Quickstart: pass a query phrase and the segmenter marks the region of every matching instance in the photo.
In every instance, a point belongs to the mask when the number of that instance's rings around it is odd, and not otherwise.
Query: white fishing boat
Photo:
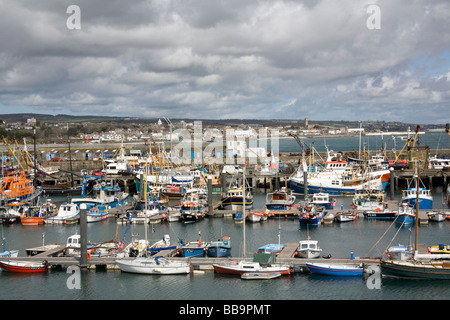
[[[391,171],[382,169],[374,169],[365,171],[360,168],[352,166],[348,162],[341,159],[336,160],[329,152],[327,161],[324,162],[324,167],[321,171],[312,168],[308,168],[305,163],[298,169],[296,174],[289,179],[291,189],[294,195],[303,195],[305,191],[304,171],[307,173],[307,185],[310,193],[317,193],[324,192],[333,195],[344,195],[353,194],[359,190],[368,190],[383,191],[388,183]]]
[[[104,220],[108,218],[108,213],[105,211],[101,211],[96,207],[89,209],[86,216],[88,224],[89,223],[96,222]]]
[[[167,275],[182,274],[186,274],[190,273],[191,268],[189,263],[182,261],[176,261],[166,258],[159,256],[155,257],[140,257],[133,259],[116,259],[116,263],[120,269],[124,272],[144,274]]]
[[[268,210],[287,210],[291,208],[291,207],[295,202],[296,198],[291,192],[287,192],[284,187],[281,190],[272,192],[273,193],[268,193],[266,196],[266,200],[265,205]]]
[[[302,258],[311,259],[319,257],[322,251],[322,250],[318,245],[318,241],[316,240],[312,240],[308,239],[306,240],[302,240],[300,241],[295,253],[295,257]]]
[[[80,209],[77,204],[71,203],[62,203],[58,211],[58,214],[54,216],[46,218],[44,222],[48,224],[69,224],[76,223],[79,221],[80,217]]]

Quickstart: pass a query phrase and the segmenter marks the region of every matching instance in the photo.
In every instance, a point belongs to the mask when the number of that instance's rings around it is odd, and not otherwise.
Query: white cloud
[[[400,1],[316,0],[295,1],[287,0],[226,1],[170,0],[151,2],[142,0],[78,1],[81,11],[81,30],[67,30],[66,25],[66,4],[45,0],[37,2],[0,0],[0,106],[40,106],[36,111],[104,113],[110,111],[122,116],[157,115],[203,117],[302,118],[306,115],[312,119],[353,119],[355,109],[364,114],[363,118],[380,117],[391,112],[393,105],[405,117],[404,121],[436,121],[433,110],[439,111],[449,103],[450,37],[447,27],[450,16],[450,4],[445,1]],[[367,6],[375,2],[381,9],[381,30],[370,30],[366,28]],[[429,109],[428,115],[411,112],[411,108]]]

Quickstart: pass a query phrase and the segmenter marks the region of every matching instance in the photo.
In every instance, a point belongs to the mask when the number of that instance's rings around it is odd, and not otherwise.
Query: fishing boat
[[[105,211],[101,211],[97,208],[99,207],[93,207],[88,210],[86,217],[88,223],[96,222],[104,220],[108,218],[108,213]]]
[[[231,241],[229,236],[224,236],[223,235],[222,240],[213,241],[208,244],[206,250],[206,255],[209,257],[227,257],[231,255]]]
[[[125,272],[143,274],[168,275],[183,274],[187,274],[191,272],[190,264],[186,262],[182,261],[176,261],[166,258],[159,256],[154,257],[138,257],[132,260],[126,259],[116,259],[116,263],[121,270],[121,271]]]
[[[271,193],[267,193],[265,205],[268,210],[276,210],[274,211],[286,210],[291,209],[295,202],[296,198],[291,192],[289,193],[284,189],[286,188],[281,188],[283,189]]]
[[[358,168],[355,168],[346,161],[341,159],[333,160],[333,155],[328,152],[328,159],[323,163],[324,167],[322,170],[316,170],[308,169],[305,164],[297,170],[296,174],[289,179],[290,187],[294,195],[302,195],[305,191],[304,173],[306,172],[307,176],[307,185],[309,193],[317,193],[324,192],[333,195],[346,195],[353,194],[359,190],[372,190],[383,191],[388,183],[390,176],[390,170],[376,169],[364,171]]]
[[[402,196],[401,201],[406,203],[410,206],[414,208],[416,207],[416,202],[419,201],[419,210],[431,210],[433,205],[433,198],[430,190],[420,186],[421,183],[423,186],[423,183],[418,176],[416,171],[416,173],[411,181],[410,186],[406,190],[402,190]],[[412,185],[415,183],[415,186]]]
[[[331,199],[329,193],[320,192],[319,193],[315,193],[312,195],[312,199],[310,202],[310,204],[318,207],[322,207],[328,210],[333,209],[336,203],[336,199]]]
[[[78,234],[74,234],[76,235],[69,236],[66,241],[65,248],[65,253],[66,255],[75,256],[80,256],[81,252],[81,236]],[[94,247],[97,246],[90,243],[87,243],[87,249],[88,255],[91,255],[94,251]]]
[[[322,207],[320,210],[315,206],[313,205],[308,205],[303,207],[301,212],[300,213],[299,220],[300,226],[314,225],[318,225],[322,220],[325,214],[325,212]]]
[[[57,215],[45,218],[44,222],[48,224],[71,224],[76,223],[79,221],[80,217],[80,209],[78,205],[73,203],[62,203],[58,211]]]
[[[230,189],[226,192],[226,196],[221,199],[222,207],[225,209],[237,211],[242,211],[243,203],[244,203],[243,198],[243,196],[244,192],[242,188],[235,187]],[[253,204],[253,197],[250,192],[245,192],[245,206],[246,210],[250,210],[252,208]]]
[[[180,245],[177,249],[177,256],[186,257],[201,257],[205,256],[208,244],[208,243],[199,240],[197,241],[193,241],[186,243],[182,241],[180,241]]]
[[[379,211],[383,210],[388,207],[386,202],[385,204],[384,192],[370,192],[366,190],[359,190],[354,193],[353,199],[353,208],[358,211]]]
[[[200,201],[199,197],[196,195],[192,195],[182,199],[180,205],[181,203],[180,214],[180,220],[184,223],[191,223],[196,222],[204,217],[206,211],[204,205]]]
[[[168,196],[169,199],[178,199],[176,200],[183,198],[186,194],[186,190],[187,186],[177,185],[167,185],[162,191],[164,195]]]
[[[181,215],[181,213],[179,209],[176,209],[174,210],[170,208],[169,207],[166,216],[166,220],[169,222],[176,222],[180,221]]]
[[[401,204],[401,205],[398,209],[395,220],[396,223],[402,225],[406,225],[406,226],[410,225],[414,223],[416,219],[416,216],[413,210],[413,208],[408,205],[409,204],[405,202]]]
[[[428,164],[429,169],[448,170],[450,170],[450,159],[448,158],[438,158],[436,154],[435,156],[431,156],[429,159]]]
[[[30,202],[32,201],[42,194],[43,190],[39,187],[34,188],[32,181],[26,176],[25,171],[13,171],[8,173],[7,177],[4,177],[0,185],[1,189],[0,192],[0,206],[4,206],[10,203],[15,201]]]
[[[317,263],[313,263],[307,262],[306,265],[311,273],[315,274],[335,276],[362,276],[364,271],[363,265],[345,264],[335,264]]]
[[[45,204],[38,204],[30,206],[24,206],[22,212],[20,216],[21,224],[24,225],[40,225],[45,223],[45,219],[51,217],[55,216],[58,212],[56,205],[52,203],[48,200]]]
[[[303,240],[299,241],[299,244],[294,254],[295,258],[302,258],[311,259],[319,257],[322,251],[322,250],[318,245],[318,241],[316,240],[311,240],[308,238],[307,240]]]
[[[11,272],[24,273],[40,273],[45,272],[47,271],[49,266],[47,261],[40,262],[35,262],[15,261],[0,261],[0,266],[3,270]]]
[[[398,211],[389,209],[381,209],[377,208],[376,210],[372,210],[364,211],[363,214],[365,218],[370,219],[389,220],[394,219],[397,215]]]
[[[121,206],[125,205],[125,200],[128,196],[128,193],[122,192],[120,187],[116,183],[115,181],[106,182],[104,181],[100,181],[102,177],[96,176],[83,176],[83,185],[81,194],[81,198],[73,198],[71,202],[78,205],[85,204],[87,211],[93,207],[98,207],[99,211],[104,211]],[[89,182],[91,182],[94,181],[95,183],[92,187],[92,196],[88,197],[87,192],[89,189]]]

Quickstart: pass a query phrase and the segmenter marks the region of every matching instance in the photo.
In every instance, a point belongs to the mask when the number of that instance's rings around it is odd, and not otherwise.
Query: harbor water
[[[203,301],[207,300],[232,301],[258,300],[262,301],[271,300],[439,300],[450,299],[450,285],[449,281],[413,280],[385,278],[376,273],[370,276],[345,278],[313,275],[304,272],[269,280],[242,280],[237,276],[222,275],[209,271],[197,271],[188,275],[166,275],[162,276],[130,274],[115,270],[80,270],[79,287],[71,285],[72,273],[64,268],[51,270],[42,274],[18,274],[0,271],[0,300],[155,300],[159,301],[174,300]],[[320,225],[307,229],[300,226],[298,219],[281,217],[254,224],[246,223],[246,253],[249,258],[261,246],[271,243],[295,243],[306,238],[308,232],[311,239],[318,240],[324,256],[329,254],[334,258],[349,258],[352,254],[356,257],[381,257],[387,246],[401,244],[406,245],[415,238],[411,229],[394,226],[385,233],[393,221],[387,220],[368,220],[362,216],[352,222],[336,223],[329,225]],[[166,222],[147,226],[148,239],[153,243],[168,234],[174,244],[180,239],[186,241],[213,241],[225,236],[231,237],[232,257],[243,257],[243,224],[238,224],[230,217],[204,218],[193,224],[171,223]],[[26,256],[25,249],[52,243],[64,244],[69,236],[79,233],[79,224],[69,225],[22,226],[21,223],[1,226],[7,250],[20,249],[19,256]],[[101,222],[87,224],[88,241],[95,243],[117,239],[128,243],[134,238],[144,239],[145,225],[117,225],[113,217]],[[419,226],[418,243],[433,246],[441,243],[450,244],[450,219],[442,222],[431,222]],[[347,138],[304,138],[305,145],[313,144],[318,151],[325,151],[325,145],[336,151],[350,151],[358,149],[359,137]],[[379,150],[385,140],[387,150],[400,150],[404,144],[399,138],[363,137],[362,142],[367,150]],[[448,138],[439,133],[420,136],[423,145],[427,144],[433,149],[448,148]],[[279,152],[300,152],[300,148],[293,137],[279,140]],[[433,208],[450,210],[444,203],[444,188],[440,186],[433,189]],[[266,195],[262,192],[254,192],[254,209],[259,210],[263,208]],[[351,197],[337,197],[337,207],[350,208]],[[67,199],[59,197],[51,199],[55,202],[61,202]],[[400,200],[400,193],[396,192],[396,200]],[[389,196],[389,186],[385,192]]]
[[[306,272],[271,280],[251,281],[241,280],[239,276],[220,275],[210,271],[197,271],[189,275],[166,275],[162,276],[130,274],[115,270],[80,270],[80,288],[73,288],[70,284],[72,274],[65,269],[52,269],[43,274],[17,274],[0,271],[0,300],[30,299],[35,300],[202,300],[302,300],[306,299],[335,300],[379,300],[450,299],[450,283],[446,281],[428,281],[383,278],[376,275],[360,277],[344,278],[312,275]],[[281,243],[296,242],[306,238],[308,232],[312,239],[318,240],[324,256],[330,254],[333,258],[350,257],[351,253],[356,257],[381,257],[388,245],[405,244],[414,239],[414,233],[408,228],[391,227],[389,232],[380,240],[392,221],[386,220],[368,220],[361,216],[356,221],[306,228],[300,227],[298,219],[272,218],[267,221],[255,224],[246,223],[246,250],[249,257],[261,246],[270,243]],[[222,236],[231,236],[232,256],[242,258],[243,225],[227,217],[216,217],[189,224],[163,222],[155,225],[147,225],[148,237],[153,243],[169,233],[172,244],[180,238],[186,241],[196,241],[200,238],[205,241],[217,240]],[[20,249],[20,256],[26,256],[25,249],[51,243],[63,244],[68,237],[79,232],[79,225],[56,225],[24,226],[20,224],[2,225],[2,231],[7,250]],[[113,217],[102,222],[88,223],[88,241],[99,242],[125,237],[126,243],[133,237],[144,239],[145,225],[118,225]],[[419,227],[419,242],[429,246],[449,242],[450,220],[431,223]],[[263,208],[266,194],[255,192],[254,209]],[[446,208],[441,193],[434,193],[434,208]],[[349,208],[351,197],[337,197],[337,207]],[[396,239],[391,242],[396,232]]]

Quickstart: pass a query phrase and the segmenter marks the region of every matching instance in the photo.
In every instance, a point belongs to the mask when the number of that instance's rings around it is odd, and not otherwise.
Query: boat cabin
[[[402,196],[403,198],[407,198],[416,197],[417,195],[417,188],[408,188],[407,190],[403,190],[402,192]],[[431,191],[424,188],[419,188],[419,196],[423,196],[430,197],[431,195]]]

